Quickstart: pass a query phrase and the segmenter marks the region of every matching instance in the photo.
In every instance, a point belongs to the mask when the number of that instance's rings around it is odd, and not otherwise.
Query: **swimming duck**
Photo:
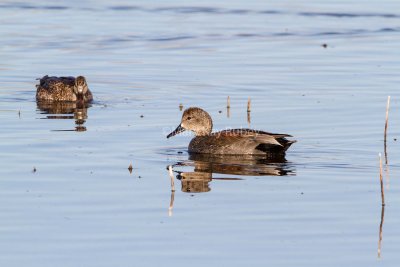
[[[182,116],[180,125],[166,137],[169,138],[186,130],[190,130],[194,132],[195,136],[191,141],[188,148],[189,153],[219,154],[232,155],[259,155],[284,154],[289,147],[296,141],[286,139],[286,137],[291,137],[291,135],[285,134],[278,134],[249,129],[234,129],[221,131],[212,133],[212,118],[207,112],[200,108],[196,107],[192,107],[185,110]]]
[[[45,75],[47,76],[40,78],[40,84],[36,85],[37,89],[36,96],[37,101],[80,101],[89,102],[93,100],[93,97],[87,85],[86,80],[83,76],[73,77],[57,77]]]

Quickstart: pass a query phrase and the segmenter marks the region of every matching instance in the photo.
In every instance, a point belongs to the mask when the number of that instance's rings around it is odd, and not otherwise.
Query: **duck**
[[[73,102],[78,101],[82,101],[87,103],[93,101],[93,96],[91,92],[88,87],[86,80],[84,76],[70,77],[63,77],[49,76],[47,75],[38,79],[40,83],[36,85],[37,90],[36,95],[36,101],[68,101]]]
[[[280,155],[284,155],[287,150],[297,140],[290,140],[291,135],[287,134],[281,134],[273,133],[257,130],[241,128],[239,129],[232,129],[215,132],[212,132],[213,124],[211,116],[203,109],[196,107],[190,107],[183,112],[181,122],[176,129],[167,135],[167,139],[185,131],[190,131],[194,132],[195,136],[189,143],[188,150],[189,154],[203,154],[226,155],[266,155],[270,156],[271,154]]]

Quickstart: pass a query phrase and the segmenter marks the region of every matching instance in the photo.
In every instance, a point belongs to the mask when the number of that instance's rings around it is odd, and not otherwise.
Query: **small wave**
[[[387,33],[400,32],[400,28],[383,28],[379,29],[374,29],[370,30],[362,29],[354,29],[346,31],[340,31],[322,32],[316,33],[309,35],[312,36],[339,36],[354,35],[358,35],[376,33]]]
[[[398,28],[383,28],[376,31],[377,32],[400,32],[400,27]]]
[[[66,10],[70,8],[67,6],[49,5],[34,5],[22,3],[14,3],[12,4],[2,4],[1,3],[0,8],[21,9],[34,9],[53,10]]]
[[[346,18],[369,17],[373,17],[392,18],[400,18],[400,15],[395,14],[381,13],[350,13],[330,12],[301,12],[297,15],[313,17],[316,16],[325,16],[329,17]]]
[[[183,36],[175,36],[167,37],[163,37],[151,38],[147,40],[149,41],[161,42],[170,41],[177,41],[182,40],[193,39],[196,37],[194,36],[187,35]]]
[[[217,8],[209,7],[160,7],[162,8],[156,8],[151,10],[154,11],[162,11],[160,12],[167,11],[171,11],[179,13],[221,13],[221,10]]]
[[[112,6],[110,7],[109,8],[109,9],[117,11],[123,11],[136,10],[140,10],[144,9],[138,6]]]

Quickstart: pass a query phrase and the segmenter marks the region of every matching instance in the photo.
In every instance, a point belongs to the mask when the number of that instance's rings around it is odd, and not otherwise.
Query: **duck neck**
[[[209,121],[205,127],[203,127],[203,128],[196,131],[195,130],[195,135],[198,136],[207,136],[211,134],[212,132],[213,124],[212,126],[212,121]]]

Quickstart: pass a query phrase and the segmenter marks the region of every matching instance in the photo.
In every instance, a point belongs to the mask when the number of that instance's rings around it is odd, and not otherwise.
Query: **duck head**
[[[189,130],[194,132],[196,136],[205,136],[211,134],[213,126],[211,116],[207,112],[200,108],[192,107],[185,110],[182,116],[181,122],[179,126],[172,132],[166,137],[169,138],[186,130]]]
[[[86,79],[82,76],[78,76],[75,80],[74,88],[74,92],[76,95],[78,100],[84,100],[84,96],[87,92],[88,91],[88,87],[86,81]]]

